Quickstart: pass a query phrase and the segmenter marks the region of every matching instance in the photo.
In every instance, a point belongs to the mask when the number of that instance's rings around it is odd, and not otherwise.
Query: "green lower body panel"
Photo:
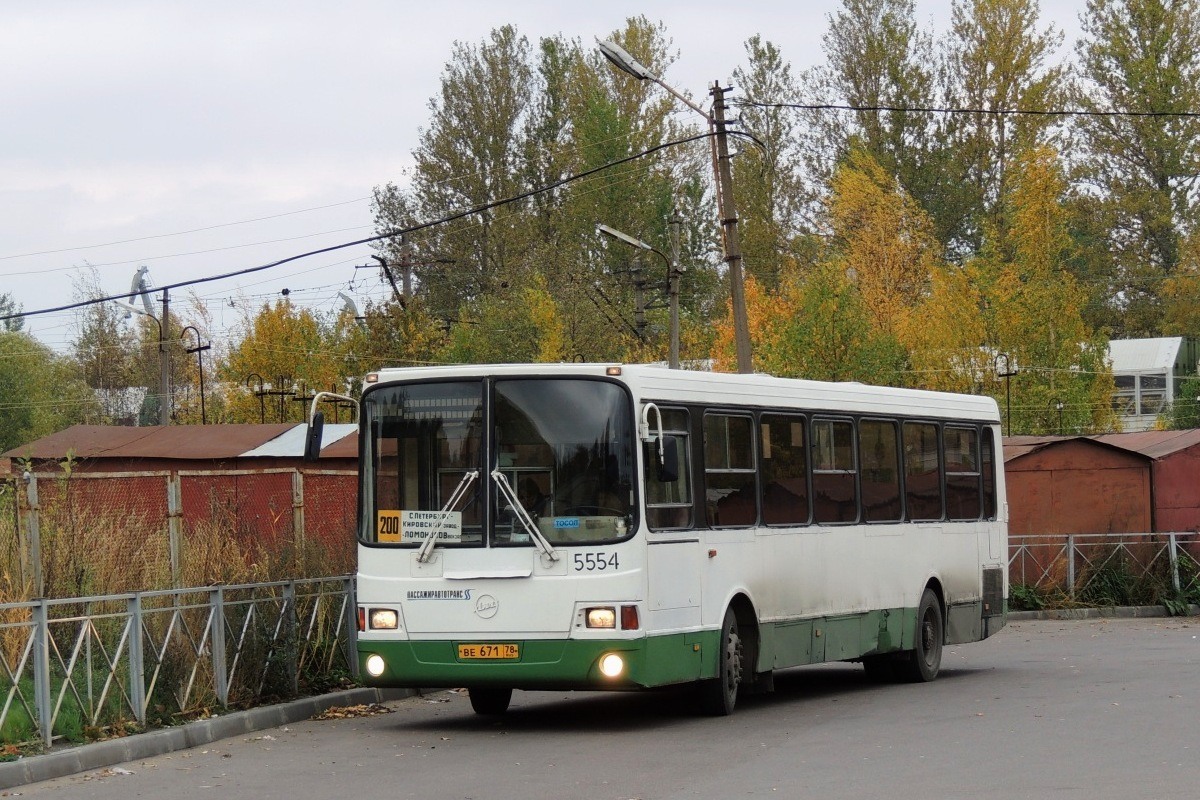
[[[472,659],[460,657],[458,644],[479,643],[477,639],[458,641],[358,641],[360,674],[367,685],[382,687],[453,687],[483,685],[531,689],[626,689],[665,686],[716,677],[720,632],[712,630],[628,640],[507,640],[493,644],[516,644],[519,654],[512,659]],[[894,608],[850,614],[759,623],[755,636],[744,630],[742,636],[756,652],[755,673],[819,663],[850,660],[913,649],[916,635],[917,608]],[[1004,626],[1004,614],[984,618],[982,603],[969,603],[949,608],[945,620],[946,644],[982,640]],[[602,674],[599,667],[602,656],[616,653],[625,661],[622,673],[613,679]],[[367,669],[367,659],[375,654],[383,660],[383,673],[373,678]]]
[[[360,641],[358,645],[360,672],[366,685],[384,687],[450,687],[489,685],[519,688],[566,688],[615,689],[644,688],[682,683],[713,675],[719,630],[684,634],[654,636],[633,640],[506,640],[502,643],[518,645],[518,657],[511,659],[465,659],[459,657],[457,641]],[[611,652],[620,655],[625,665],[623,673],[615,678],[604,677],[599,668],[600,659]],[[384,670],[378,677],[371,677],[366,662],[372,654],[383,658]]]

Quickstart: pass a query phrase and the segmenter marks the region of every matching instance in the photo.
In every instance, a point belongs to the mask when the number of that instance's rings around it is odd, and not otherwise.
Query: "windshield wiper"
[[[506,476],[497,468],[491,473],[502,493],[515,512],[517,517],[532,539],[545,556],[552,561],[557,561],[559,556],[552,546],[540,531],[508,482]]]
[[[439,518],[418,551],[416,560],[423,563],[428,560],[434,549],[439,534],[445,521],[471,485],[479,476],[479,470],[473,470],[464,474],[463,478],[452,493],[446,504],[441,510]]]

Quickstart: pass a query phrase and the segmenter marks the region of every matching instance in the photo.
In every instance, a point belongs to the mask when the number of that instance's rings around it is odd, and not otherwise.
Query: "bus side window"
[[[691,528],[693,501],[691,476],[691,462],[688,446],[688,435],[689,423],[687,410],[678,409],[660,409],[663,415],[664,435],[672,443],[676,453],[677,470],[675,476],[662,474],[658,467],[658,448],[655,442],[648,442],[644,449],[646,514],[648,526],[653,530]]]
[[[868,522],[900,521],[902,514],[898,436],[897,424],[892,421],[863,419],[859,424],[859,450],[863,519]]]
[[[812,420],[812,458],[814,521],[830,523],[852,523],[858,520],[857,470],[853,423],[848,420]]]
[[[808,524],[810,515],[807,458],[804,417],[797,416],[763,414],[760,419],[761,436],[760,467],[763,482],[762,495],[763,520],[766,525],[787,525]]]
[[[923,422],[905,422],[903,428],[905,483],[905,496],[907,519],[914,521],[936,521],[943,519],[943,489],[940,464],[939,429],[936,424]]]
[[[980,473],[978,455],[977,429],[951,426],[945,426],[944,433],[946,483],[947,517],[952,520],[971,520],[980,518]]]
[[[995,519],[997,515],[996,496],[995,463],[995,447],[992,428],[983,428],[982,433],[981,446],[982,458],[983,505],[983,515],[985,519]]]
[[[751,417],[716,414],[706,414],[704,420],[706,517],[710,527],[736,527],[753,525],[758,520],[753,439],[753,421]]]

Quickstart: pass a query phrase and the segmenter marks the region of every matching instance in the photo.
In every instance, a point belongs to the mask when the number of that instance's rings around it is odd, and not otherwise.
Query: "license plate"
[[[458,658],[471,660],[478,659],[495,659],[499,660],[519,658],[519,644],[509,643],[498,644],[491,643],[487,644],[458,644]]]

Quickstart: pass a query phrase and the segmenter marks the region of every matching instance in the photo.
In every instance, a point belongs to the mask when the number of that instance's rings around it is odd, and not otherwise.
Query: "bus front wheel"
[[[483,687],[475,686],[468,689],[471,706],[475,713],[481,715],[500,715],[506,712],[510,703],[513,690],[509,688]]]
[[[944,639],[944,622],[941,606],[935,593],[927,588],[924,592],[918,609],[916,635],[913,649],[907,653],[907,659],[901,663],[901,676],[912,682],[926,682],[934,680],[939,672]]]
[[[701,686],[701,706],[705,713],[715,716],[723,716],[731,714],[737,702],[738,692],[743,674],[743,642],[739,634],[736,616],[732,608],[726,610],[722,626],[716,678],[703,682]]]

